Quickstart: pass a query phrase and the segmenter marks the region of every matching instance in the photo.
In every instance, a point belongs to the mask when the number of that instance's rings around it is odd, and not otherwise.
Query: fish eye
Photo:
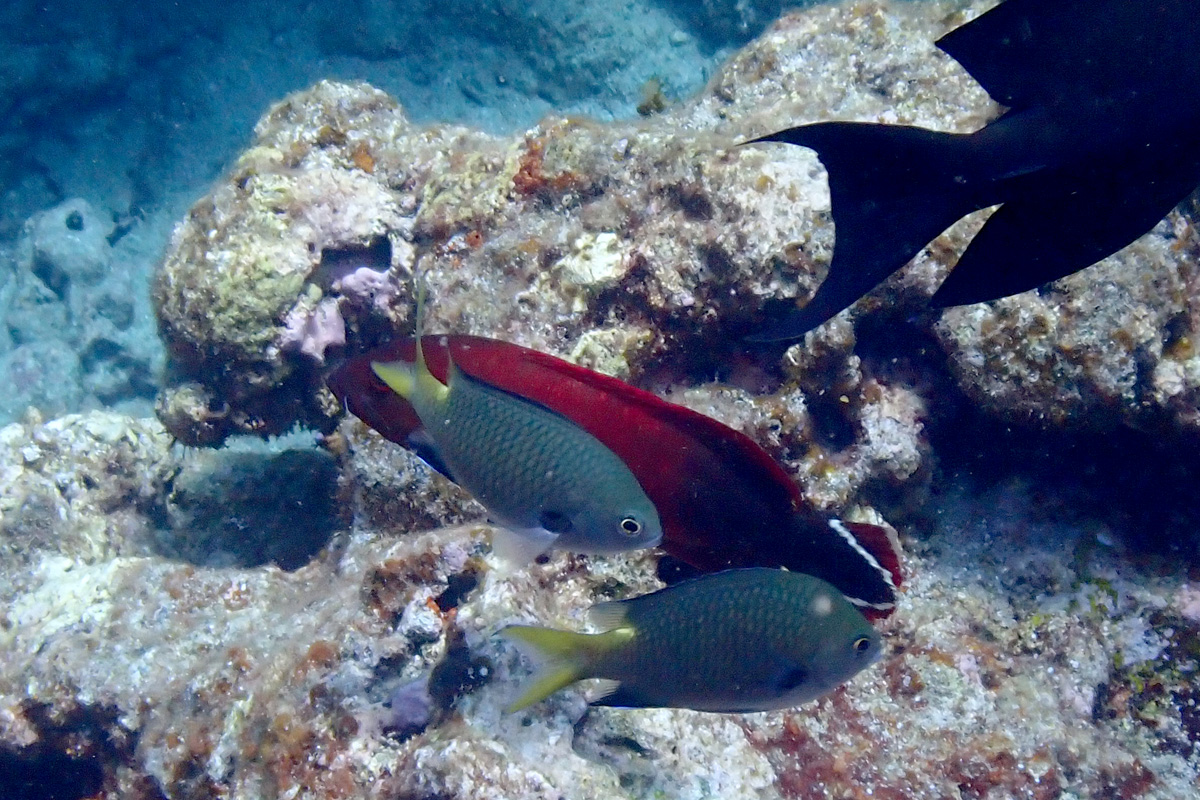
[[[857,654],[865,654],[871,648],[871,640],[867,637],[859,637],[853,642],[852,647]]]
[[[641,533],[643,529],[642,523],[638,520],[632,517],[624,517],[620,523],[620,528],[623,533],[628,536],[635,536]]]

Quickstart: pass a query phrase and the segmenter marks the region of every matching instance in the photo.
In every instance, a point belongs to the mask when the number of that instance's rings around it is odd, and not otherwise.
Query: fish
[[[796,482],[752,438],[716,420],[619,380],[544,353],[500,340],[464,335],[425,337],[421,346],[430,371],[444,379],[451,358],[457,369],[497,389],[527,398],[570,419],[613,451],[633,472],[658,512],[663,534],[660,549],[705,574],[738,567],[781,567],[814,575],[831,583],[873,619],[893,613],[903,579],[900,548],[893,531],[878,525],[840,520],[816,511],[805,501]],[[415,361],[416,344],[413,338],[400,338],[369,352],[349,358],[327,376],[327,385],[348,410],[386,438],[414,451],[437,469],[425,454],[427,435],[411,405],[380,380],[369,367],[373,361]]]
[[[864,616],[831,585],[814,576],[776,569],[754,568],[725,571],[698,577],[643,596],[594,606],[589,615],[603,633],[589,634],[523,625],[506,626],[500,634],[527,647],[546,662],[508,711],[524,709],[580,679],[599,678],[605,682],[590,704],[634,708],[666,707],[715,712],[752,712],[794,707],[825,694],[877,661],[883,653],[881,637]]]
[[[529,399],[503,390],[458,369],[448,353],[442,378],[434,376],[425,360],[421,337],[416,339],[415,360],[370,361],[371,371],[410,406],[421,426],[417,450],[436,468],[475,497],[512,538],[501,531],[494,539],[496,549],[509,562],[525,563],[552,547],[586,553],[615,553],[657,546],[663,535],[656,508],[626,464],[593,435],[559,413]]]
[[[1030,290],[1088,267],[1141,237],[1200,185],[1200,7],[1193,0],[1009,0],[939,38],[935,45],[959,63],[1006,111],[986,126],[970,134],[943,133],[912,126],[840,121],[805,124],[754,139],[745,144],[779,142],[814,149],[828,172],[836,241],[827,277],[804,306],[789,308],[746,338],[755,342],[793,341],[841,312],[913,258],[929,242],[965,214],[998,205],[928,303],[934,309],[989,301]]]

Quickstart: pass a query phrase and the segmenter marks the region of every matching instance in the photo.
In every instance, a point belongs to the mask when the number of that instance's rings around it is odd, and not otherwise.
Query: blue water
[[[694,93],[725,55],[757,33],[781,9],[778,0],[758,2],[660,0],[596,3],[579,0],[497,0],[488,4],[463,0],[362,0],[295,4],[257,0],[235,3],[100,3],[81,0],[15,1],[0,6],[0,258],[7,262],[28,218],[73,197],[87,200],[106,233],[129,231],[114,247],[112,270],[126,272],[133,287],[143,287],[173,224],[249,140],[254,122],[271,103],[322,78],[365,80],[397,97],[415,122],[457,122],[498,133],[523,129],[553,110],[605,119],[633,115],[644,83],[657,77],[669,99]],[[0,405],[0,424],[19,416],[28,403],[54,413],[110,404],[146,412],[161,365],[145,303],[131,310],[136,320],[112,351],[88,358],[89,333],[63,334],[66,312],[47,296],[48,322],[0,332],[0,380],[28,387]],[[14,289],[0,287],[0,316],[5,316]],[[9,356],[18,345],[34,343],[42,349]]]

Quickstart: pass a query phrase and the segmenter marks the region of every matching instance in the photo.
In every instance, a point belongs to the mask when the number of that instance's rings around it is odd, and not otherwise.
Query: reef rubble
[[[587,709],[584,685],[517,714],[504,714],[530,668],[495,632],[512,621],[580,628],[590,604],[658,588],[652,556],[588,557],[559,554],[523,570],[496,571],[487,554],[487,525],[459,522],[474,517],[470,503],[446,481],[400,466],[409,456],[351,420],[338,433],[340,511],[328,520],[328,538],[300,565],[244,564],[195,557],[212,537],[181,546],[199,530],[194,502],[179,527],[177,475],[228,471],[177,446],[156,422],[96,412],[47,422],[32,419],[0,430],[0,534],[5,548],[0,567],[0,774],[41,787],[23,796],[176,798],[253,797],[555,798],[560,796],[702,798],[948,797],[1186,797],[1200,775],[1195,681],[1200,639],[1195,584],[1184,574],[1133,560],[1073,508],[1074,499],[1014,479],[981,493],[943,483],[937,524],[907,542],[911,575],[899,612],[882,626],[888,649],[883,661],[828,697],[800,709],[765,714],[715,715],[679,710]],[[248,505],[280,486],[271,462],[288,451],[329,458],[302,441],[242,452],[237,465],[257,454],[264,467],[239,478]],[[60,779],[75,793],[43,794]],[[400,500],[421,515],[404,517]]]

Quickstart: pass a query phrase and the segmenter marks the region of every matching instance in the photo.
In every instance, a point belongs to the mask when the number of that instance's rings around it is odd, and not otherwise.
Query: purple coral
[[[382,311],[386,311],[394,297],[398,294],[399,288],[390,275],[368,266],[360,266],[335,280],[332,286],[333,290],[352,300],[371,305]]]
[[[386,704],[390,710],[384,721],[384,730],[395,732],[402,740],[423,731],[432,719],[434,711],[434,702],[428,690],[428,675],[399,685],[392,693]]]
[[[345,324],[339,309],[337,300],[333,298],[325,298],[319,302],[315,309],[305,309],[302,304],[292,309],[287,316],[281,342],[284,349],[297,349],[302,353],[311,357],[319,363],[324,363],[325,353],[330,346],[343,346],[346,342],[346,333]]]

